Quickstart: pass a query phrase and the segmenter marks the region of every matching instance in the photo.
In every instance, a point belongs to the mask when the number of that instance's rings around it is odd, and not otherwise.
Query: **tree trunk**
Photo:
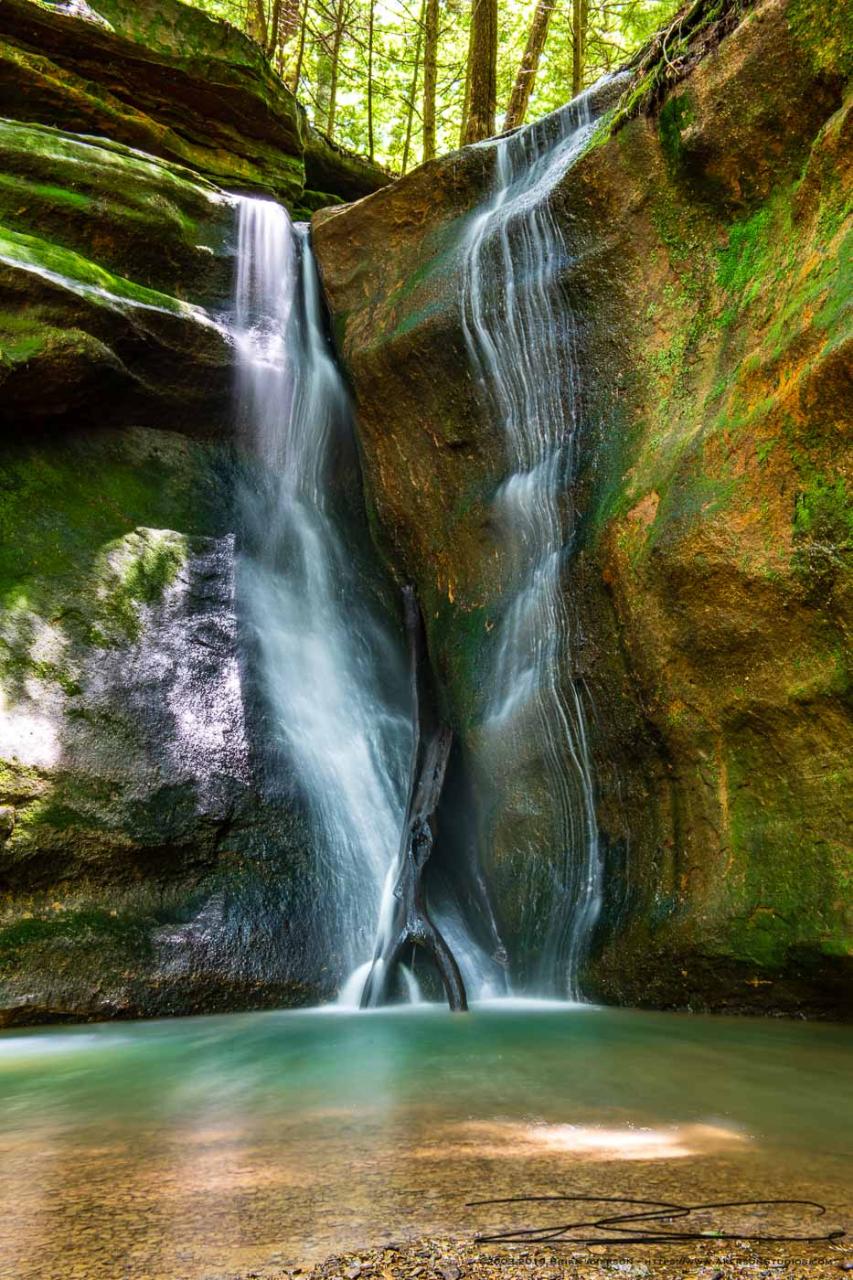
[[[401,169],[401,173],[406,174],[409,156],[418,79],[419,75],[422,38],[425,16],[425,10],[426,0],[422,0],[421,8],[417,31],[413,76],[408,105],[407,125]]]
[[[299,39],[296,62],[288,82],[292,92],[297,95],[301,77],[304,58],[308,13],[309,0],[304,0],[302,5],[299,29]]]
[[[588,0],[572,0],[572,97],[576,96],[582,90],[585,65],[587,24],[588,20]]]
[[[413,747],[408,798],[394,889],[394,913],[384,947],[374,955],[373,965],[362,994],[361,1007],[377,1005],[387,997],[398,966],[409,948],[420,947],[431,956],[441,977],[450,1008],[454,1011],[466,1011],[467,999],[463,979],[450,948],[430,917],[422,878],[432,852],[435,835],[435,816],[443,785],[452,742],[452,731],[438,720],[435,695],[428,663],[422,616],[412,587],[404,588],[404,610],[409,647],[413,732]]]
[[[438,0],[425,0],[424,60],[423,131],[423,161],[434,159],[436,152],[436,105],[437,59],[439,21],[439,9]]]
[[[282,9],[282,0],[274,0],[268,27],[265,51],[267,58],[272,59],[281,36],[280,28]]]
[[[302,0],[282,0],[279,24],[279,44],[282,48],[291,42],[299,32],[302,8]]]
[[[523,123],[527,112],[537,73],[539,63],[546,41],[552,15],[554,11],[554,0],[538,0],[531,24],[526,45],[509,100],[504,125],[506,130],[514,128]]]
[[[334,26],[332,40],[332,47],[330,59],[330,81],[328,107],[325,124],[325,132],[329,138],[333,140],[337,101],[336,103],[340,60],[340,52],[345,22],[344,11],[345,0],[338,0],[335,10]]]
[[[497,47],[497,29],[498,23],[497,0],[473,0],[471,35],[469,47],[469,103],[464,138],[465,143],[475,142],[492,136],[495,131]]]
[[[469,47],[465,62],[465,67],[463,99],[459,133],[459,146],[465,145],[467,124],[470,102],[470,34],[469,36]]]
[[[264,0],[247,0],[246,15],[246,30],[250,37],[265,50],[268,40],[268,30]]]
[[[374,131],[373,108],[373,71],[374,49],[374,0],[369,0],[368,41],[368,71],[367,94],[368,144],[368,155],[371,163],[374,159]]]

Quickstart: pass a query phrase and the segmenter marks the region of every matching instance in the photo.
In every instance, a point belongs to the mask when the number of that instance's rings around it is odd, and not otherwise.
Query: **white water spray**
[[[370,605],[369,576],[347,523],[341,472],[356,469],[349,401],[325,331],[319,283],[306,229],[293,226],[286,212],[273,202],[241,198],[234,331],[238,354],[239,410],[243,434],[257,462],[243,496],[248,548],[239,579],[254,635],[265,701],[271,712],[276,739],[307,801],[317,862],[315,915],[322,926],[322,946],[342,978],[339,1005],[358,1008],[373,958],[388,942],[412,748],[412,708],[407,705],[408,680],[401,646]],[[488,968],[457,912],[447,921],[470,994],[475,996],[492,990],[480,977]],[[421,999],[416,975],[402,966],[402,988],[412,1003]]]

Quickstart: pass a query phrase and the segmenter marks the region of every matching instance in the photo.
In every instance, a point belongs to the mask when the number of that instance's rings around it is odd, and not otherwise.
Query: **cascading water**
[[[533,980],[538,988],[579,998],[578,970],[601,903],[601,871],[593,778],[582,693],[565,674],[571,663],[572,623],[561,579],[574,534],[572,489],[579,418],[578,375],[574,318],[560,281],[570,261],[569,247],[548,198],[591,136],[595,87],[556,113],[494,143],[497,166],[492,191],[470,224],[464,242],[461,304],[464,334],[483,409],[503,431],[511,473],[495,496],[495,515],[508,565],[508,583],[494,637],[491,687],[479,730],[484,772],[513,772],[513,754],[522,738],[533,739],[544,776],[550,850],[544,850],[548,884],[544,890],[531,891],[523,912],[546,917],[530,923],[539,933],[539,969]]]
[[[356,531],[348,526],[338,462],[343,458],[355,467],[349,401],[326,336],[316,269],[305,228],[293,225],[284,209],[270,201],[240,198],[235,320],[239,412],[244,439],[255,459],[242,498],[247,549],[240,566],[240,588],[254,637],[264,700],[269,709],[274,735],[307,801],[317,865],[317,916],[323,931],[321,946],[333,958],[333,967],[345,974],[369,959],[386,876],[399,845],[411,739],[400,646],[371,605]]]

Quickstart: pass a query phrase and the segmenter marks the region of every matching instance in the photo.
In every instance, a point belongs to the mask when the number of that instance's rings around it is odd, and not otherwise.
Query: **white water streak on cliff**
[[[484,713],[483,741],[504,758],[515,742],[534,734],[553,808],[549,824],[559,848],[539,850],[550,868],[549,915],[545,929],[539,985],[578,998],[578,968],[601,905],[601,873],[592,771],[582,697],[570,677],[572,628],[563,592],[562,573],[573,524],[571,485],[579,420],[575,323],[558,281],[570,257],[563,233],[548,204],[552,191],[590,138],[590,92],[552,116],[496,142],[496,172],[491,196],[472,219],[463,248],[462,313],[467,349],[484,408],[504,433],[511,472],[496,496],[495,509],[508,562],[510,583],[496,630],[490,699]]]

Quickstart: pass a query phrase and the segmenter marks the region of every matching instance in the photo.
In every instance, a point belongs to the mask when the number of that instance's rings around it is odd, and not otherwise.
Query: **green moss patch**
[[[159,432],[142,430],[80,437],[50,446],[9,450],[0,466],[0,667],[7,696],[18,696],[28,676],[54,681],[68,692],[76,683],[75,648],[128,643],[138,637],[142,607],[158,601],[186,560],[188,537],[217,533],[228,518],[228,461],[219,451]]]
[[[94,303],[122,308],[126,306],[143,307],[179,315],[202,315],[198,310],[179,300],[116,275],[81,254],[35,236],[16,232],[0,225],[0,260],[10,266],[33,272],[48,281],[81,294]]]
[[[60,909],[47,916],[34,916],[0,927],[0,969],[33,962],[33,951],[53,953],[97,947],[105,967],[119,954],[124,953],[136,960],[148,958],[152,953],[149,931],[152,922],[106,910],[65,911]]]

